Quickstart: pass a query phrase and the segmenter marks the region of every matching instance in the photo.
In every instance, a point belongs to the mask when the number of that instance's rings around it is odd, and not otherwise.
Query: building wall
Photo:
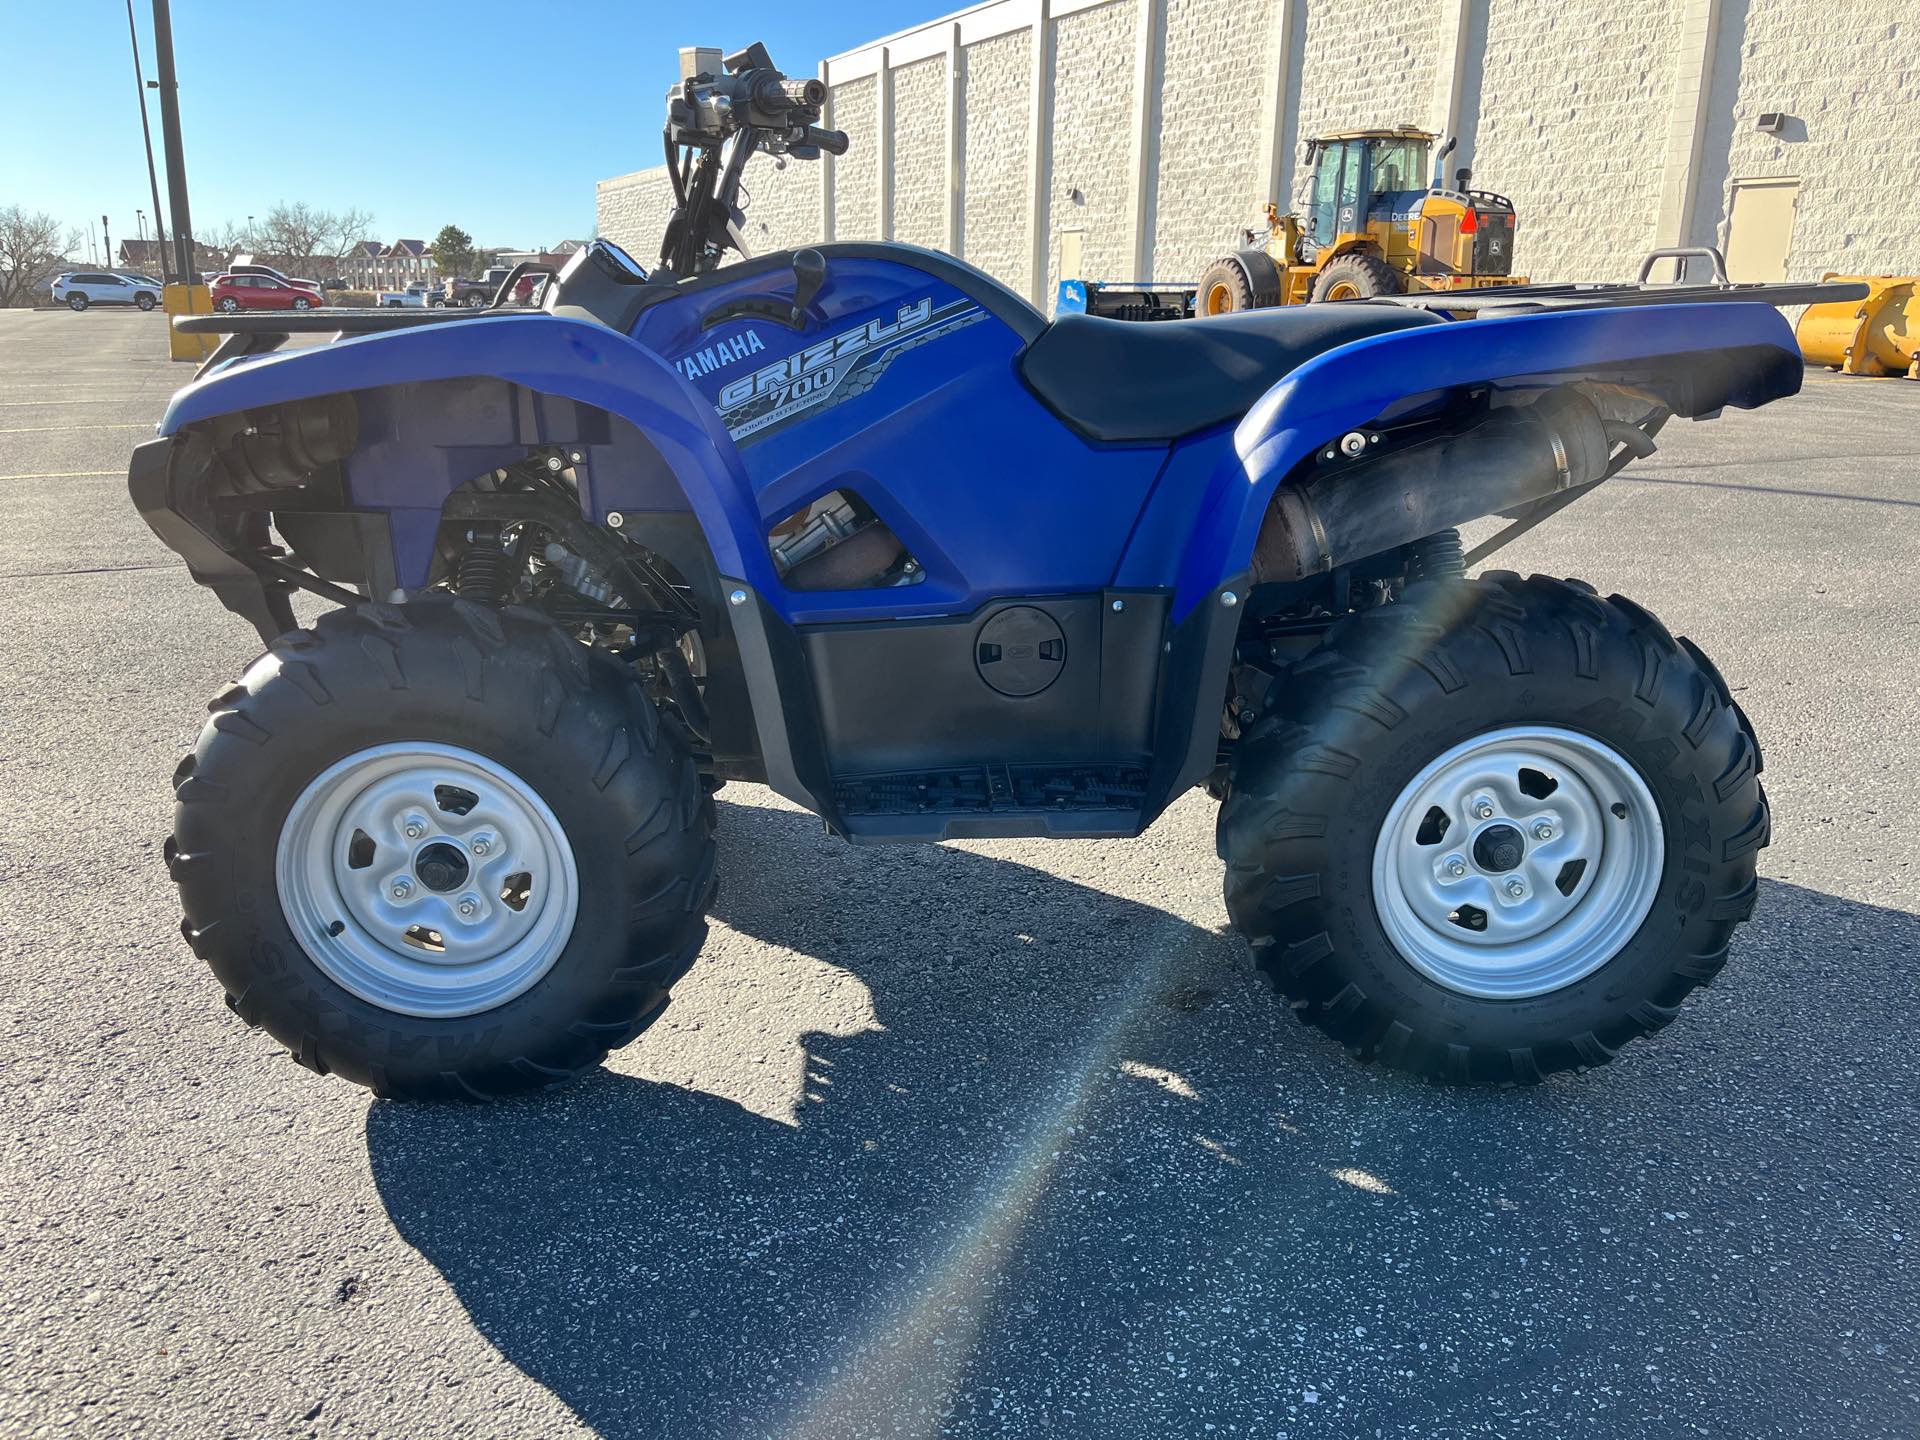
[[[1434,108],[1436,58],[1440,42],[1441,6],[1434,0],[1406,0],[1403,4],[1365,7],[1307,4],[1296,107],[1301,142],[1330,131],[1401,125],[1437,130],[1443,118]],[[1293,170],[1292,205],[1306,206],[1311,173],[1296,163]]]
[[[1654,247],[1677,51],[1673,41],[1681,20],[1681,0],[1637,0],[1629,6],[1598,0],[1503,0],[1489,8],[1480,73],[1480,109],[1470,157],[1474,185],[1511,196],[1519,212],[1514,268],[1536,280],[1631,280],[1645,251]],[[1584,57],[1579,65],[1568,64],[1569,53]]]
[[[1437,132],[1454,122],[1474,186],[1510,195],[1519,210],[1516,268],[1537,280],[1627,279],[1657,243],[1723,243],[1733,181],[1790,175],[1802,181],[1787,274],[1920,272],[1920,234],[1910,199],[1920,168],[1920,127],[1902,120],[1920,111],[1920,10],[1905,0],[1403,0],[1393,6],[1294,0],[996,0],[826,60],[831,124],[850,134],[850,153],[830,165],[753,163],[749,239],[758,250],[828,239],[896,238],[948,249],[947,193],[956,190],[962,256],[1050,306],[1065,236],[1077,231],[1080,275],[1111,280],[1191,281],[1271,199],[1305,202],[1301,142],[1327,130],[1408,123]],[[650,261],[665,214],[663,169],[601,183],[600,228]],[[946,55],[955,43],[961,58],[959,134],[947,133]],[[1777,138],[1754,128],[1761,111],[1785,111],[1789,122]],[[883,85],[893,123],[879,133]],[[883,172],[892,196],[882,215]]]
[[[1024,271],[1027,232],[1024,223],[1028,208],[1029,130],[1032,53],[1032,31],[1023,29],[963,47],[963,127],[961,170],[962,256],[970,262],[1002,278],[1019,277]]]
[[[1160,88],[1152,121],[1159,161],[1154,168],[1149,229],[1154,238],[1150,267],[1154,276],[1196,276],[1225,249],[1238,244],[1238,230],[1255,223],[1264,200],[1259,146],[1250,142],[1249,115],[1259,104],[1272,54],[1273,18],[1265,5],[1222,6],[1217,0],[1166,0]]]
[[[1844,10],[1786,0],[1728,0],[1729,8],[1745,10],[1744,25],[1723,36],[1722,52],[1738,50],[1738,83],[1716,98],[1724,107],[1729,135],[1724,164],[1707,172],[1695,244],[1722,240],[1733,179],[1797,175],[1802,181],[1790,253],[1790,273],[1796,278],[1816,278],[1828,270],[1848,274],[1920,270],[1920,209],[1914,201],[1920,178],[1920,10],[1917,0],[1849,0]],[[1765,111],[1787,113],[1786,129],[1778,137],[1758,131],[1755,121]]]
[[[661,240],[673,200],[666,168],[662,165],[599,182],[596,197],[596,226],[598,234],[613,240],[627,250],[642,266],[651,268],[658,258]]]
[[[1053,102],[1051,182],[1048,193],[1047,295],[1059,280],[1064,232],[1080,232],[1081,273],[1123,280],[1135,279],[1130,253],[1128,143],[1134,105],[1133,72],[1138,0],[1113,0],[1055,21],[1049,84]]]
[[[896,127],[892,166],[890,239],[946,250],[946,64],[944,57],[922,60],[891,71],[892,107]]]
[[[835,86],[831,93],[832,127],[846,132],[851,142],[845,155],[832,161],[835,233],[839,238],[880,238],[884,231],[879,210],[879,174],[885,151],[878,129],[877,76],[869,76]]]

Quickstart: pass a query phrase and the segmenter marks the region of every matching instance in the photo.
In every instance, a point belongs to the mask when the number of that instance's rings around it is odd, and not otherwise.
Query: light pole
[[[180,119],[169,0],[153,0],[157,74],[160,95],[163,143],[169,180],[169,193],[176,263],[182,280],[192,284],[194,277],[194,255]]]
[[[113,258],[109,232],[109,224],[108,215],[102,214],[101,221],[103,264],[112,265]]]
[[[156,245],[158,251],[162,283],[172,279],[166,253],[166,240],[156,172],[154,162],[145,93],[146,83],[143,78],[134,19],[132,0],[127,0],[127,11],[131,44],[136,74],[137,97],[139,101],[146,161],[155,213]]]

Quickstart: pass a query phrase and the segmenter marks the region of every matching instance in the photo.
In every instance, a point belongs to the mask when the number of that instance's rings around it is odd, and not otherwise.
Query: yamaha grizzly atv
[[[1793,395],[1802,361],[1775,305],[1838,297],[1834,287],[1551,287],[1445,296],[1267,310],[1165,325],[1042,315],[1009,288],[951,257],[899,244],[832,243],[719,265],[739,240],[741,170],[750,155],[843,153],[847,137],[820,127],[821,84],[786,80],[757,45],[671,91],[665,139],[677,201],[656,270],[596,241],[549,281],[541,307],[478,310],[187,317],[178,326],[226,337],[131,462],[130,493],[149,525],[268,647],[225,694],[175,777],[176,826],[164,854],[185,906],[184,934],[245,1022],[266,1028],[304,1064],[395,1096],[492,1096],[571,1078],[645,1030],[702,947],[716,861],[712,791],[728,779],[766,783],[855,843],[1014,836],[1133,837],[1192,786],[1215,794],[1229,915],[1295,1011],[1362,1057],[1454,1081],[1524,1082],[1608,1061],[1716,974],[1751,907],[1769,820],[1755,735],[1709,659],[1638,606],[1578,582],[1465,572],[1486,553],[1649,453],[1661,424]],[[1456,527],[1495,514],[1512,524],[1468,555]],[[289,601],[298,588],[337,606],[301,629]]]

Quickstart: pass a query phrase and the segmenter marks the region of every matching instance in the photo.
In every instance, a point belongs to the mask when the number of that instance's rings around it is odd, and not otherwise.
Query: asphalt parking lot
[[[1137,843],[1014,842],[855,851],[761,790],[722,792],[722,888],[712,940],[663,1021],[598,1075],[559,1093],[491,1108],[391,1105],[301,1070],[234,1019],[184,943],[160,858],[172,772],[214,694],[258,648],[143,527],[125,497],[123,464],[186,371],[165,361],[161,316],[0,312],[0,884],[0,1434],[27,1436],[1418,1436],[1911,1436],[1920,1430],[1920,602],[1920,384],[1813,376],[1798,399],[1663,434],[1661,453],[1510,551],[1513,568],[1580,576],[1638,599],[1715,656],[1760,730],[1776,821],[1759,910],[1723,976],[1665,1034],[1602,1071],[1516,1092],[1447,1090],[1355,1064],[1276,1005],[1225,928],[1209,800],[1190,795]]]

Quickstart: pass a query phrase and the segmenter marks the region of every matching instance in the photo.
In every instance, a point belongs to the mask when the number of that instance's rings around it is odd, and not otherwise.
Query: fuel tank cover
[[[976,668],[986,684],[1003,695],[1019,698],[1039,694],[1057,680],[1066,660],[1066,641],[1060,626],[1050,615],[1033,606],[1017,606],[999,611],[984,622],[975,639]]]

